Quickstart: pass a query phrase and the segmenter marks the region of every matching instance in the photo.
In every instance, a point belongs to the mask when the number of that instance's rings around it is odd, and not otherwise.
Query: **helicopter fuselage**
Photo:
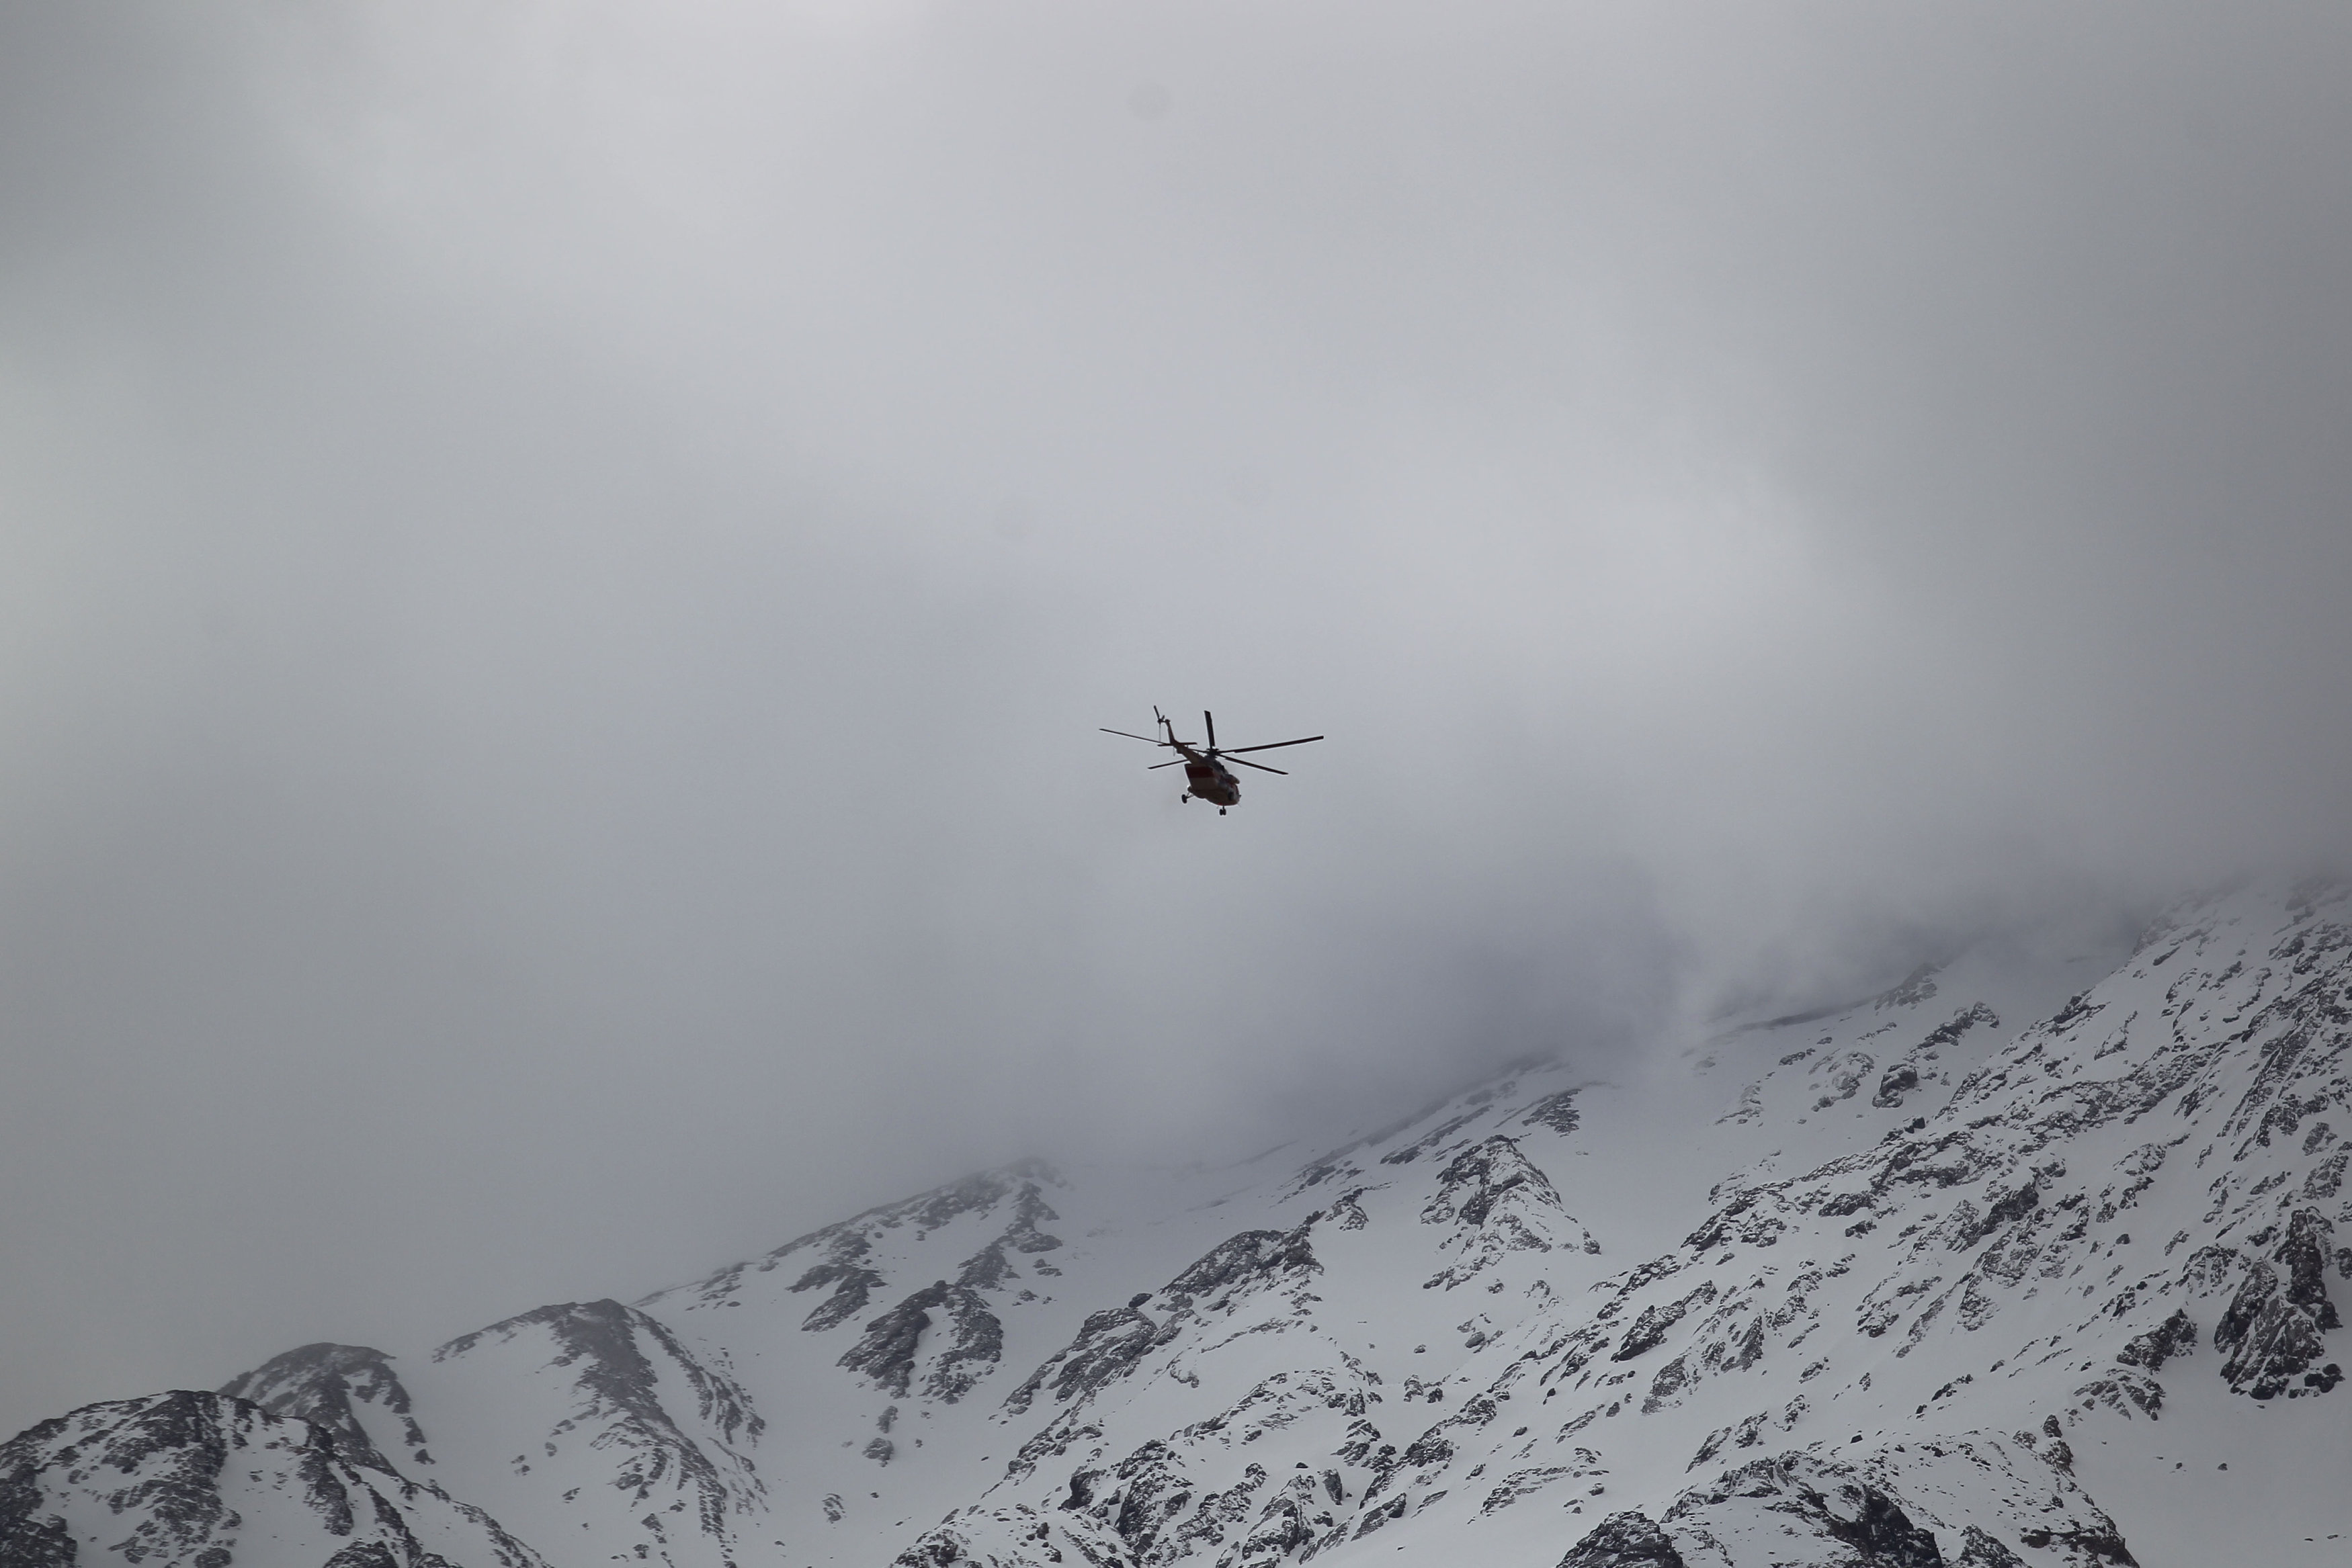
[[[1237,778],[1215,762],[1189,754],[1184,766],[1190,794],[1223,808],[1237,804],[1241,796]]]

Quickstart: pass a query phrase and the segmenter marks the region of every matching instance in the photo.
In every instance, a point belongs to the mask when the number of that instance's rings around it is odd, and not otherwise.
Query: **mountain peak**
[[[630,1306],[608,1299],[535,1308],[404,1364],[365,1346],[304,1345],[210,1394],[92,1407],[17,1438],[0,1538],[44,1566],[96,1542],[196,1563],[257,1500],[332,1523],[322,1481],[369,1490],[449,1564],[564,1559],[728,1568],[754,1562],[1256,1568],[1285,1563],[1728,1568],[1773,1563],[2115,1568],[2146,1545],[2197,1561],[2331,1562],[2351,1530],[2336,1470],[2352,1437],[2342,1333],[2352,1258],[2352,925],[2342,889],[2247,887],[2179,905],[2109,971],[1971,949],[1853,1001],[1657,1041],[1659,1071],[1599,1083],[1564,1061],[1532,1060],[1312,1158],[1126,1181],[1024,1161],[875,1207]],[[363,1539],[309,1523],[290,1561],[328,1563]],[[150,1494],[101,1484],[90,1456],[170,1481]],[[241,1442],[278,1456],[264,1466],[210,1461]],[[365,1547],[410,1563],[389,1525]]]

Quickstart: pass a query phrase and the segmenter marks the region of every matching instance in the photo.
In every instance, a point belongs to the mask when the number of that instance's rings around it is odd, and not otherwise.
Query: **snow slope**
[[[2341,1302],[2352,1280],[2352,903],[2342,891],[2253,888],[2184,904],[2126,956],[1978,951],[1853,1003],[1661,1042],[1639,1078],[1591,1083],[1559,1062],[1532,1062],[1303,1163],[1287,1150],[1223,1171],[1075,1175],[1029,1162],[871,1210],[648,1299],[544,1306],[416,1357],[308,1345],[211,1394],[89,1407],[0,1449],[0,1568],[123,1556],[195,1564],[2290,1564],[2352,1562],[2352,1393],[2342,1388]],[[209,1437],[154,1437],[163,1411]],[[339,1514],[320,1477],[369,1503]]]

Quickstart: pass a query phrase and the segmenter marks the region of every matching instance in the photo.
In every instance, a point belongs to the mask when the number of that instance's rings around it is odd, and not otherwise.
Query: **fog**
[[[1567,1051],[1611,1074],[1726,998],[1833,992],[1999,927],[2114,926],[2237,871],[2338,867],[2347,852],[2352,219],[2352,16],[2329,7],[1217,4],[87,5],[0,9],[0,1428],[97,1399],[219,1382],[285,1347],[324,1337],[410,1352],[543,1301],[634,1294],[1005,1157],[1223,1159],[1386,1113],[1528,1051]],[[1313,735],[1221,818],[1102,726],[1148,731],[1153,705],[1234,745]]]

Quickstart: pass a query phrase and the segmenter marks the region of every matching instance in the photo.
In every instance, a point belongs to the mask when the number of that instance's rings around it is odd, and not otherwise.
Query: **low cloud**
[[[1630,1071],[1664,1028],[1738,998],[1832,991],[2007,925],[2127,922],[2177,891],[2243,869],[2341,865],[2352,755],[2347,449],[2345,21],[2308,9],[2221,21],[2196,8],[1676,8],[707,6],[187,10],[90,5],[0,22],[0,996],[15,1082],[0,1115],[4,1426],[173,1382],[216,1382],[291,1343],[326,1336],[414,1347],[546,1299],[646,1289],[968,1166],[1029,1151],[1213,1158],[1326,1132],[1534,1050]],[[1324,733],[1220,820],[1097,725],[1144,730],[1152,704],[1244,743]]]

